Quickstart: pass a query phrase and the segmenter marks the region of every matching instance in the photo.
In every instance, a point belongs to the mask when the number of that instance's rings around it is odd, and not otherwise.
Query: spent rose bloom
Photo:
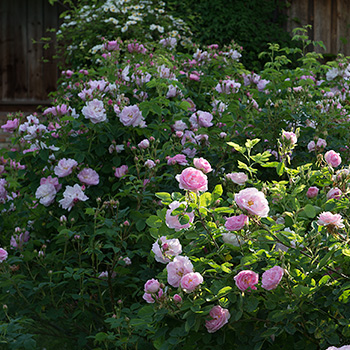
[[[146,126],[142,113],[137,105],[132,105],[130,106],[126,106],[118,116],[121,122],[124,126],[131,126],[136,127],[138,126],[142,127],[146,127]]]
[[[242,229],[245,226],[249,224],[249,217],[243,214],[242,214],[238,216],[233,216],[227,219],[225,223],[225,228],[229,231],[238,231]]]
[[[244,183],[248,180],[248,176],[244,173],[242,172],[238,172],[236,173],[232,173],[226,174],[226,176],[225,177],[230,180],[236,184],[240,185],[240,186],[244,185]]]
[[[319,190],[317,187],[311,186],[310,188],[309,186],[308,192],[307,190],[306,196],[311,199],[311,198],[315,198],[318,194]]]
[[[326,194],[327,200],[334,199],[340,199],[343,193],[342,192],[339,188],[335,187],[337,188],[334,188],[328,191],[327,196]]]
[[[178,154],[173,157],[168,158],[167,163],[169,165],[173,165],[178,164],[184,166],[188,165],[188,162],[186,158],[186,155],[182,154]]]
[[[261,217],[267,217],[269,210],[268,202],[265,197],[263,193],[259,191],[255,188],[247,188],[242,190],[237,194],[235,194],[235,200],[239,208],[246,210],[249,213],[253,215],[257,215]]]
[[[185,213],[189,218],[189,222],[185,224],[182,225],[179,221],[179,215],[171,215],[171,213],[181,205],[183,204],[187,207],[187,203],[185,202],[181,202],[175,201],[170,204],[169,203],[169,208],[166,213],[166,225],[170,228],[172,228],[178,231],[182,229],[189,228],[194,219],[194,214],[193,210],[192,212]]]
[[[0,249],[0,261],[1,263],[7,259],[8,255],[8,253],[5,249],[1,248]]]
[[[49,183],[45,183],[47,184],[40,185],[37,189],[35,195],[36,198],[40,200],[38,201],[45,206],[48,206],[54,202],[56,196],[56,192],[55,186]]]
[[[181,278],[180,285],[183,291],[187,293],[191,293],[192,292],[202,283],[203,283],[203,278],[201,274],[197,272],[191,272],[189,273],[188,273]]]
[[[210,163],[205,159],[201,157],[202,158],[195,158],[193,159],[193,163],[196,168],[200,170],[205,174],[206,174],[212,171],[212,169]]]
[[[207,188],[208,184],[207,177],[201,170],[196,169],[192,167],[191,167],[184,169],[181,174],[176,175],[176,179],[179,183],[179,188],[182,189],[189,190],[195,192],[203,191],[207,191],[208,187]]]
[[[211,318],[210,320],[206,320],[206,324],[205,325],[209,333],[214,333],[226,324],[228,323],[228,319],[230,318],[230,314],[228,310],[221,307],[222,306],[216,305],[211,310],[209,314]]]
[[[339,153],[336,152],[332,150],[331,150],[327,152],[326,152],[324,157],[328,165],[333,166],[331,167],[336,167],[340,165],[342,160],[339,154]]]
[[[159,291],[160,285],[159,281],[155,279],[151,279],[147,281],[144,286],[144,291],[147,293],[151,294],[155,293]]]
[[[240,272],[234,277],[234,279],[237,287],[242,291],[249,290],[248,288],[255,290],[257,289],[255,285],[258,283],[259,275],[256,273],[250,270],[244,270]]]
[[[126,165],[122,165],[122,166],[115,169],[115,174],[114,174],[117,178],[121,178],[122,176],[126,175],[126,174],[128,171],[128,166]]]
[[[194,113],[193,113],[190,118],[189,121],[190,121],[193,128],[205,127],[209,127],[213,125],[212,121],[213,117],[213,116],[211,113],[202,111],[198,111]]]
[[[164,263],[165,264],[171,261],[170,257],[171,258],[177,256],[182,253],[182,247],[179,240],[177,239],[167,239],[166,236],[161,236],[163,237],[158,238],[156,242],[152,245],[152,250],[155,255],[155,260],[158,262]]]
[[[64,158],[59,161],[57,166],[55,166],[54,171],[55,175],[56,175],[59,177],[65,177],[71,174],[73,170],[78,164],[74,159],[68,159]]]
[[[73,208],[74,204],[79,201],[85,201],[89,199],[84,193],[81,186],[77,184],[73,185],[75,186],[66,186],[66,188],[63,194],[63,198],[59,202],[60,206],[64,209],[66,209],[69,211]]]
[[[288,141],[291,145],[295,145],[297,142],[297,136],[292,132],[288,132],[283,130],[282,133],[282,140],[285,139],[283,140],[288,140]]]
[[[172,286],[176,288],[179,287],[181,279],[183,276],[191,272],[193,272],[193,266],[189,258],[185,256],[176,256],[173,261],[168,263],[166,267],[167,268],[167,272],[168,278],[167,276],[168,283]]]
[[[323,212],[319,215],[317,223],[321,226],[329,226],[331,227],[342,228],[346,226],[343,224],[343,220],[341,215],[339,214],[333,214],[330,212]]]
[[[94,170],[90,168],[84,168],[84,169],[80,171],[80,172],[77,176],[79,180],[83,183],[87,185],[98,185],[99,183],[99,177],[98,173]]]
[[[107,120],[106,110],[105,110],[103,102],[97,99],[93,99],[93,100],[86,103],[86,106],[83,107],[82,112],[85,118],[90,120],[93,124],[96,124]]]
[[[274,267],[266,271],[262,274],[262,288],[266,289],[267,290],[271,290],[276,288],[280,282],[283,276],[284,272],[283,268],[279,266],[274,266]]]

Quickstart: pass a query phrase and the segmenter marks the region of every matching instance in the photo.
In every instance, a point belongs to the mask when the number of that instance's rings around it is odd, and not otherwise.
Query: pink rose
[[[173,157],[168,158],[167,163],[169,165],[173,165],[178,164],[184,166],[188,165],[188,162],[185,155],[181,154],[178,154]]]
[[[339,348],[332,346],[327,348],[326,350],[350,350],[350,345],[345,345]]]
[[[236,184],[240,185],[244,185],[244,183],[248,180],[248,176],[244,173],[243,172],[239,172],[237,173],[230,173],[226,175],[226,178],[229,179]]]
[[[146,167],[150,169],[154,168],[156,165],[154,161],[152,160],[148,160],[144,163],[145,167]]]
[[[245,291],[248,288],[255,290],[257,289],[255,285],[258,283],[259,275],[256,273],[250,270],[244,270],[240,272],[239,272],[234,278],[236,285],[241,291]]]
[[[154,303],[155,301],[160,299],[163,295],[163,290],[161,289],[160,288],[157,294],[154,294],[144,293],[143,298],[147,303]],[[153,298],[154,296],[155,298],[155,299]]]
[[[173,297],[173,299],[175,303],[179,303],[182,302],[182,298],[179,294],[175,294]]]
[[[315,198],[318,194],[319,190],[317,187],[311,186],[313,187],[309,187],[308,192],[307,190],[306,196],[311,199],[311,198]]]
[[[179,188],[182,189],[189,190],[195,192],[203,191],[207,191],[208,187],[206,186],[208,185],[207,176],[201,171],[192,167],[191,167],[184,169],[181,174],[176,175],[176,179],[179,183]]]
[[[284,271],[281,267],[277,266],[274,266],[274,267],[264,272],[262,276],[262,288],[266,289],[267,290],[271,290],[276,288],[281,280],[284,273]]]
[[[54,171],[55,175],[56,175],[59,177],[65,177],[71,174],[73,170],[78,164],[74,159],[69,159],[64,158],[59,161],[57,166],[55,166]]]
[[[151,279],[147,281],[144,286],[144,291],[147,293],[152,294],[158,292],[159,288],[160,288],[160,284],[158,280],[154,279]]]
[[[180,206],[180,205],[185,204],[187,209],[187,204],[186,202],[182,202],[174,201],[169,205],[170,209],[166,211],[166,225],[170,228],[172,228],[178,231],[182,229],[189,228],[194,219],[194,212],[189,212],[185,214],[189,217],[189,221],[187,224],[183,224],[183,226],[179,221],[179,215],[171,215],[172,212]]]
[[[6,121],[6,124],[2,125],[1,128],[6,132],[13,133],[15,129],[19,126],[19,120],[18,118],[14,118],[16,119]]]
[[[152,250],[155,255],[155,260],[158,262],[164,263],[165,264],[171,261],[170,258],[177,256],[182,253],[182,247],[179,240],[177,239],[168,239],[164,236],[163,236],[159,238],[158,238],[156,242],[152,245]]]
[[[245,210],[249,213],[253,215],[257,215],[261,217],[267,217],[269,210],[268,203],[263,193],[259,191],[255,188],[247,188],[242,190],[237,194],[235,194],[235,200],[237,204],[240,208]]]
[[[55,188],[57,192],[62,188],[62,186],[59,182],[57,177],[53,178],[50,176],[46,177],[48,178],[41,178],[40,183],[40,185],[47,184],[52,184]]]
[[[47,207],[47,206],[51,205],[54,201],[57,193],[55,187],[50,183],[45,183],[47,184],[40,185],[37,189],[35,195],[36,198],[39,199],[40,203]]]
[[[80,171],[80,172],[77,176],[79,180],[83,183],[87,185],[98,185],[99,183],[99,177],[98,173],[94,170],[90,168],[84,168],[84,169]]]
[[[213,125],[213,123],[211,122],[213,118],[213,115],[208,112],[200,111],[196,111],[198,112],[193,113],[189,119],[193,128],[205,127],[209,127]]]
[[[333,214],[330,212],[324,212],[319,215],[317,224],[318,223],[321,226],[328,226],[332,227],[333,226],[337,228],[342,228],[346,226],[343,224],[343,220],[340,214]]]
[[[0,249],[0,261],[1,263],[7,259],[8,255],[7,251],[5,249],[1,248]]]
[[[242,229],[245,226],[249,224],[249,217],[243,214],[242,214],[238,216],[233,216],[227,219],[225,224],[225,228],[229,231],[238,231]]]
[[[340,165],[342,160],[339,154],[332,150],[326,152],[325,156],[324,156],[327,163],[329,165],[333,167],[336,167]]]
[[[316,147],[319,149],[325,148],[327,145],[327,144],[326,140],[325,140],[321,138],[320,138],[317,140]]]
[[[86,106],[83,107],[82,112],[82,113],[86,119],[90,119],[90,121],[94,124],[96,124],[107,120],[107,116],[103,101],[96,99],[93,100],[86,103]]]
[[[145,139],[141,141],[138,145],[139,148],[142,149],[147,149],[150,145],[150,143],[148,139]]]
[[[314,141],[310,141],[307,146],[307,147],[309,151],[310,152],[315,151],[315,143]]]
[[[328,192],[326,196],[327,198],[327,200],[334,199],[340,199],[342,195],[342,191],[338,188],[336,188],[338,187],[334,188],[329,191]]]
[[[168,276],[167,279],[169,284],[175,288],[179,287],[181,279],[183,276],[191,272],[193,272],[193,266],[189,258],[185,256],[176,256],[172,262],[168,263],[166,267]]]
[[[115,169],[115,174],[114,174],[117,178],[121,178],[122,176],[126,175],[126,174],[128,171],[128,166],[126,165],[122,165],[122,166]]]
[[[131,106],[126,106],[118,116],[121,122],[124,126],[131,126],[135,127],[140,126],[141,128],[146,127],[146,126],[142,113],[137,105],[133,105]]]
[[[201,274],[197,272],[191,272],[189,273],[188,273],[181,278],[180,285],[184,292],[188,293],[192,292],[203,282],[203,278]]]
[[[297,142],[297,136],[294,134],[296,133],[284,131],[282,133],[282,140],[287,140],[291,145],[295,145]]]
[[[202,158],[194,158],[193,162],[195,167],[200,170],[205,174],[206,174],[212,171],[211,165],[210,164],[206,159]]]
[[[230,314],[228,310],[227,309],[223,309],[221,306],[217,305],[212,308],[209,314],[210,315],[212,319],[208,320],[207,320],[205,325],[209,333],[213,333],[215,332],[226,324],[228,323],[228,319],[230,318]]]

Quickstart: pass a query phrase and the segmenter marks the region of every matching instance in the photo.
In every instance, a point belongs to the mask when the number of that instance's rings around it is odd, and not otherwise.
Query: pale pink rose
[[[191,293],[192,292],[202,283],[203,283],[203,278],[201,274],[197,272],[191,272],[189,273],[188,273],[181,278],[180,285],[183,291],[187,293]]]
[[[98,185],[99,183],[99,177],[98,173],[94,170],[90,168],[84,168],[84,169],[80,171],[80,172],[77,176],[80,181],[85,184],[90,185]]]
[[[167,272],[168,278],[167,276],[168,283],[172,286],[176,288],[179,287],[180,283],[182,277],[188,273],[193,272],[193,266],[189,258],[185,256],[176,256],[173,261],[168,263],[166,267],[167,268]]]
[[[175,294],[173,297],[174,302],[177,303],[181,303],[182,302],[182,298],[179,294]]]
[[[291,145],[295,145],[297,142],[297,136],[292,132],[288,132],[283,130],[282,135],[282,139],[287,140],[288,140],[288,141]]]
[[[189,190],[195,192],[203,191],[207,191],[208,187],[207,188],[208,185],[207,176],[201,171],[192,167],[191,167],[184,169],[181,174],[176,175],[176,179],[179,183],[179,187],[180,189]]]
[[[73,170],[78,164],[74,159],[69,159],[64,158],[59,161],[57,166],[55,166],[54,171],[55,175],[56,175],[59,177],[65,177],[71,174]]]
[[[245,173],[241,172],[236,172],[238,173],[232,173],[226,174],[225,178],[229,179],[236,184],[241,185],[241,186],[245,184],[245,183],[248,179],[248,177]]]
[[[177,120],[172,126],[175,132],[176,131],[183,131],[187,129],[188,127],[186,123],[181,120]]]
[[[63,198],[59,202],[60,206],[64,209],[66,209],[69,211],[73,208],[74,204],[79,201],[85,201],[89,199],[84,193],[81,186],[77,184],[73,185],[75,186],[66,186],[66,188],[63,194]]]
[[[234,277],[234,279],[237,287],[242,291],[249,290],[248,288],[255,290],[257,289],[255,285],[257,284],[259,279],[259,275],[256,273],[250,270],[244,270],[240,272]]]
[[[257,215],[261,217],[267,217],[269,210],[269,206],[264,194],[255,188],[247,188],[242,190],[237,194],[235,194],[235,200],[237,204],[240,208],[245,210],[249,213],[253,215]]]
[[[0,261],[1,263],[7,259],[8,255],[7,251],[5,249],[1,248],[0,249]]]
[[[215,88],[216,91],[220,93],[230,94],[233,93],[237,93],[239,90],[241,86],[241,84],[239,83],[237,83],[233,80],[223,80],[220,84],[219,82]]]
[[[151,279],[147,281],[144,286],[144,291],[147,293],[151,294],[155,293],[159,291],[160,285],[159,281],[155,279]]]
[[[50,176],[46,177],[48,178],[41,178],[40,183],[40,185],[46,184],[50,183],[49,184],[55,185],[54,186],[57,192],[61,189],[62,186],[59,182],[57,177],[53,178]]]
[[[176,230],[174,231],[178,231],[182,229],[189,228],[194,219],[194,214],[193,210],[192,212],[184,213],[189,217],[189,221],[187,224],[183,224],[183,226],[179,221],[179,215],[171,215],[172,212],[180,206],[180,205],[185,204],[187,209],[187,204],[186,202],[182,202],[174,201],[169,206],[170,209],[167,210],[166,215],[166,225],[170,228],[172,228]]]
[[[164,290],[160,289],[159,290],[157,294],[154,294],[144,293],[143,298],[147,303],[153,303],[157,300],[158,300],[162,297],[164,292],[162,291]],[[154,296],[155,298],[155,299],[153,298]]]
[[[83,107],[82,112],[82,113],[86,119],[89,119],[92,123],[96,124],[107,120],[106,110],[105,110],[103,102],[97,99],[92,100],[86,103],[86,106]]]
[[[307,147],[309,151],[310,152],[315,151],[315,145],[316,147],[315,142],[316,141],[310,141],[307,146]]]
[[[138,145],[139,148],[142,149],[147,149],[150,145],[150,143],[148,139],[145,139],[141,141]]]
[[[324,212],[319,215],[317,223],[321,226],[333,226],[337,228],[343,228],[346,226],[343,224],[343,220],[341,215],[339,214],[333,214],[330,212]]]
[[[10,244],[12,248],[21,249],[22,249],[24,243],[28,242],[30,237],[30,236],[28,231],[25,231],[25,232],[18,235],[11,236]]]
[[[47,207],[48,206],[54,202],[56,196],[56,192],[55,186],[49,183],[45,183],[47,184],[40,185],[37,189],[35,195],[36,198],[40,200],[38,201],[45,206]]]
[[[238,231],[242,229],[243,227],[248,225],[249,223],[249,217],[243,214],[242,214],[238,216],[233,216],[227,219],[225,224],[225,228],[229,231]]]
[[[104,271],[100,273],[98,277],[99,278],[108,278],[109,274],[108,271]],[[112,272],[111,277],[111,278],[115,278],[116,277],[116,273],[114,272]]]
[[[327,144],[326,140],[325,140],[321,138],[320,138],[317,140],[316,147],[319,149],[325,148],[327,145]]]
[[[183,153],[189,157],[189,158],[193,158],[196,154],[197,153],[196,148],[190,149],[192,148],[187,148],[183,150],[182,153]]]
[[[213,125],[212,121],[213,117],[213,115],[208,112],[200,111],[196,111],[198,112],[193,113],[190,118],[189,121],[190,121],[193,128],[205,127],[209,127]]]
[[[226,324],[228,323],[228,319],[230,318],[230,314],[228,310],[221,307],[222,306],[216,305],[211,310],[209,314],[212,319],[208,320],[206,320],[206,324],[205,325],[209,333],[214,333]]]
[[[280,282],[284,273],[284,269],[278,266],[274,266],[274,267],[266,271],[262,274],[262,288],[263,288],[267,290],[271,290],[276,288]]]
[[[319,190],[317,187],[311,186],[310,188],[309,186],[308,192],[307,190],[306,196],[311,199],[311,198],[315,198],[318,194]]]
[[[326,194],[327,200],[334,199],[340,199],[342,195],[342,191],[338,188],[336,188],[338,187],[334,188],[328,191],[327,196]]]
[[[210,164],[206,159],[202,158],[194,158],[193,161],[194,166],[198,169],[200,170],[205,174],[206,174],[212,171],[211,165]]]
[[[222,132],[219,134],[219,137],[224,139],[225,137],[226,139],[227,133],[223,132]]]
[[[143,116],[137,105],[134,105],[125,107],[124,108],[120,114],[118,116],[121,122],[124,126],[129,126],[138,127],[136,126],[145,127],[146,125]]]
[[[333,167],[336,167],[340,165],[342,160],[339,154],[332,150],[326,152],[325,156],[324,156],[327,163],[329,165]]]
[[[108,41],[108,42],[104,44],[104,48],[109,51],[115,51],[120,49],[118,41],[114,41],[116,40],[112,41]]]
[[[122,166],[115,169],[115,174],[114,174],[117,178],[121,178],[122,176],[126,175],[126,174],[128,171],[128,166],[126,165],[122,165]]]
[[[188,162],[185,155],[181,154],[178,154],[173,157],[168,158],[167,163],[169,165],[173,165],[178,164],[184,166],[188,165]]]
[[[332,346],[327,348],[326,350],[350,350],[350,345],[345,345],[339,348]]]
[[[148,160],[144,163],[145,167],[146,167],[150,169],[154,168],[156,165],[154,161],[152,160]]]
[[[18,118],[14,118],[16,119],[6,121],[6,124],[2,125],[1,128],[6,132],[13,133],[15,129],[19,126],[19,120]]]
[[[164,263],[165,264],[171,261],[171,257],[172,258],[179,255],[182,251],[182,247],[179,240],[177,239],[168,239],[164,236],[163,236],[159,238],[158,238],[156,242],[152,245],[152,251],[154,252],[155,256],[155,260],[158,262]]]

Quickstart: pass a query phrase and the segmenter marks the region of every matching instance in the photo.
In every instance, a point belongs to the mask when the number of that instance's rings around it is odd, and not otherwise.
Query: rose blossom
[[[65,177],[71,174],[73,170],[78,164],[74,159],[68,159],[64,158],[59,161],[57,166],[55,166],[54,171],[55,175],[56,175],[59,177]]]
[[[317,141],[316,146],[319,149],[324,148],[328,145],[327,144],[326,140],[325,140],[321,138],[320,137]]]
[[[266,271],[262,274],[262,288],[266,289],[267,290],[271,290],[276,288],[281,280],[284,273],[284,269],[278,266],[274,266],[274,267]]]
[[[201,171],[192,167],[191,167],[184,169],[181,174],[176,175],[176,179],[179,183],[179,188],[182,189],[189,190],[195,192],[203,191],[207,191],[208,187],[207,176]]]
[[[334,188],[329,191],[328,192],[326,196],[327,198],[327,200],[334,199],[340,199],[342,195],[342,191],[338,188],[336,188],[338,187]]]
[[[226,324],[228,323],[228,319],[230,318],[230,314],[228,310],[221,307],[222,306],[216,305],[211,310],[209,314],[210,315],[212,319],[210,320],[206,320],[206,324],[205,325],[209,333],[214,333]]]
[[[317,223],[321,226],[333,226],[337,228],[342,228],[346,226],[343,224],[343,220],[340,214],[333,214],[330,212],[324,212],[319,215]]]
[[[158,280],[154,279],[151,279],[147,281],[144,286],[144,290],[145,292],[150,294],[158,292],[159,288],[160,288],[160,284]]]
[[[189,273],[188,273],[181,278],[180,285],[183,291],[187,293],[193,292],[203,281],[203,278],[201,274],[197,272],[191,272]]]
[[[212,171],[211,165],[210,164],[206,159],[202,158],[194,158],[193,161],[194,166],[198,169],[200,170],[205,174],[206,174]]]
[[[239,207],[248,211],[248,213],[262,217],[267,217],[269,210],[268,202],[265,197],[263,193],[259,191],[255,188],[247,188],[242,190],[237,194],[235,194],[235,200],[238,206]]]
[[[205,127],[209,127],[213,125],[213,123],[211,122],[213,118],[213,115],[208,112],[200,111],[196,111],[198,112],[193,113],[190,118],[189,121],[190,121],[193,128]]]
[[[173,299],[175,303],[179,303],[182,302],[182,298],[179,294],[175,294],[173,297]]]
[[[154,168],[156,165],[154,161],[152,160],[148,160],[144,163],[145,167],[146,167],[150,169]]]
[[[176,131],[183,131],[187,129],[188,127],[186,123],[181,120],[177,120],[172,126],[175,132]]]
[[[229,179],[236,184],[243,186],[242,185],[248,180],[248,176],[244,173],[243,172],[239,172],[237,173],[232,173],[226,174],[226,176],[225,177]]]
[[[66,186],[66,188],[63,194],[64,198],[59,201],[60,207],[61,205],[63,209],[67,209],[69,211],[73,208],[74,204],[78,201],[85,201],[89,199],[84,193],[81,186],[77,184],[73,185],[75,186]]]
[[[94,170],[90,168],[84,168],[77,176],[80,181],[85,184],[90,185],[98,185],[99,183],[99,177],[98,173]]]
[[[148,139],[145,139],[141,141],[138,145],[139,148],[142,149],[147,149],[150,145],[150,143]]]
[[[178,256],[182,251],[182,247],[179,240],[177,239],[167,239],[166,236],[161,236],[163,237],[158,238],[156,242],[152,245],[152,250],[155,255],[155,260],[158,262],[164,263],[165,264],[171,261],[170,258],[173,257]]]
[[[225,243],[230,244],[234,246],[239,247],[246,242],[242,239],[243,238],[237,236],[236,234],[228,233],[222,233],[222,238],[224,242]]]
[[[180,205],[185,204],[185,205],[187,209],[187,204],[186,202],[182,202],[174,201],[169,206],[170,209],[167,210],[166,215],[166,225],[170,228],[172,228],[176,230],[174,231],[178,231],[182,229],[189,228],[194,219],[194,212],[188,212],[184,213],[189,217],[189,222],[185,224],[182,225],[179,221],[179,215],[171,215],[172,211],[178,208]]]
[[[237,287],[242,291],[248,290],[246,289],[249,288],[256,290],[258,288],[254,285],[258,283],[259,275],[256,273],[250,270],[244,270],[240,272],[234,277],[234,279]]]
[[[324,156],[327,163],[329,165],[333,167],[336,167],[340,165],[342,160],[339,154],[332,150],[326,152],[325,156]]]
[[[142,127],[146,127],[145,121],[139,108],[137,105],[132,105],[130,106],[126,106],[118,116],[121,122],[124,126],[131,126],[136,127],[138,126]]]
[[[105,110],[103,102],[97,99],[92,100],[86,103],[86,106],[83,107],[82,112],[82,113],[86,119],[90,119],[90,121],[94,124],[96,124],[107,120],[106,110]]]
[[[19,120],[20,119],[16,118],[12,120],[7,120],[6,124],[2,125],[1,128],[6,132],[13,133],[15,129],[19,126]]]
[[[167,279],[169,284],[175,288],[179,287],[180,283],[182,277],[188,273],[193,272],[193,266],[189,258],[185,256],[176,256],[173,261],[168,263],[166,267],[168,276]]]
[[[155,294],[144,293],[143,298],[147,303],[154,303],[156,298],[156,300],[157,300],[161,298],[163,295],[163,290],[161,289],[159,289],[158,294],[155,295]],[[154,296],[155,298],[155,299],[153,298]]]
[[[115,169],[115,174],[114,174],[117,178],[121,178],[122,176],[126,175],[126,174],[128,171],[128,166],[126,165],[122,165],[122,166]]]
[[[326,350],[350,350],[350,345],[345,345],[339,348],[332,346],[327,348]]]
[[[169,165],[173,165],[178,164],[184,166],[188,165],[188,162],[185,155],[181,154],[178,154],[173,157],[168,158],[167,163]]]
[[[5,249],[1,248],[0,249],[0,261],[1,263],[7,259],[8,255],[7,251]]]
[[[49,183],[45,183],[47,184],[40,185],[37,189],[35,195],[36,198],[41,200],[38,201],[45,206],[47,207],[48,206],[54,202],[56,196],[56,192],[55,186]]]
[[[283,130],[282,135],[282,139],[287,140],[288,140],[288,143],[289,141],[291,145],[295,145],[297,142],[297,136],[292,132],[288,132]]]
[[[46,177],[48,178],[41,178],[40,183],[40,185],[47,184],[52,184],[55,188],[57,192],[61,189],[62,186],[59,182],[57,177],[53,178],[50,176]]]
[[[309,186],[308,192],[307,190],[306,196],[311,199],[311,198],[315,198],[318,194],[319,190],[317,187],[311,186],[310,188]]]
[[[30,236],[28,231],[25,231],[25,232],[18,235],[11,236],[10,244],[12,248],[21,249],[24,243],[29,241]]]
[[[242,229],[245,226],[249,224],[249,217],[243,214],[242,214],[238,216],[233,216],[227,219],[225,224],[225,228],[229,231],[238,231]]]
[[[315,150],[315,141],[310,141],[307,146],[309,152],[311,152]]]

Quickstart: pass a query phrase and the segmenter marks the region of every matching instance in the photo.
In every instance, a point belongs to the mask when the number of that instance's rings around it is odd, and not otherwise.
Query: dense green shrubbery
[[[66,70],[55,98],[55,106],[44,111],[44,116],[31,116],[24,120],[14,117],[2,128],[14,134],[12,151],[2,150],[0,189],[1,208],[0,299],[3,306],[0,329],[2,343],[10,349],[122,349],[182,349],[227,347],[245,349],[325,349],[332,345],[344,345],[349,337],[349,203],[348,194],[349,168],[339,166],[348,162],[349,62],[342,57],[326,66],[320,65],[317,54],[282,48],[274,44],[263,54],[269,61],[259,75],[250,73],[240,62],[241,53],[238,44],[227,47],[194,47],[191,53],[178,52],[175,42],[165,37],[163,42],[104,41],[100,52],[91,58],[99,63],[87,70]],[[291,52],[300,56],[297,69],[287,69]],[[174,274],[172,268],[183,261],[187,264]],[[273,277],[268,271],[276,266],[278,271]]]

